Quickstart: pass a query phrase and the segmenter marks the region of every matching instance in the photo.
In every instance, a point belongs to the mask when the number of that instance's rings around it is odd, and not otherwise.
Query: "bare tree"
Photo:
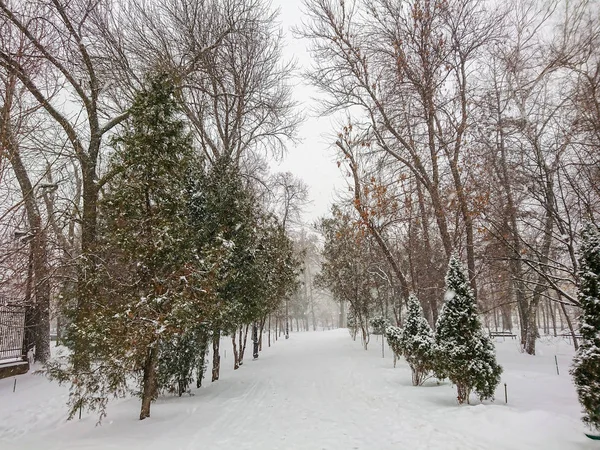
[[[471,284],[476,291],[474,216],[472,201],[466,185],[470,177],[464,163],[470,157],[464,145],[472,122],[473,75],[483,48],[497,36],[497,17],[486,10],[483,2],[470,0],[393,2],[386,0],[374,0],[366,2],[335,2],[327,0],[310,0],[305,3],[310,20],[299,33],[312,40],[316,69],[308,75],[311,81],[328,95],[322,111],[328,113],[343,109],[353,111],[353,125],[369,136],[370,149],[377,149],[395,160],[406,172],[415,177],[429,198],[439,235],[447,258],[459,244],[464,234]],[[461,220],[452,232],[452,210],[454,204],[458,210]]]
[[[29,248],[29,264],[26,290],[24,294],[29,316],[26,320],[28,331],[32,329],[32,340],[28,344],[35,346],[34,356],[36,361],[45,362],[50,358],[50,299],[51,291],[47,233],[40,208],[38,194],[40,189],[50,188],[52,186],[40,184],[40,180],[32,180],[23,158],[21,150],[23,136],[29,132],[25,131],[27,118],[31,118],[37,106],[29,107],[21,99],[26,97],[25,90],[19,81],[14,70],[0,70],[0,153],[8,159],[20,188],[28,224],[26,235]],[[0,36],[0,40],[3,48],[9,48],[20,66],[32,72],[39,71],[40,67],[31,56],[32,46],[19,30],[12,30],[8,27],[8,32]]]

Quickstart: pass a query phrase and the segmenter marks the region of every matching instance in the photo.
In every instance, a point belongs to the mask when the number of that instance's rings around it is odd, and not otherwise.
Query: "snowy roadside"
[[[345,329],[327,332],[293,333],[289,341],[281,340],[266,348],[257,362],[249,360],[234,373],[227,339],[223,341],[223,361],[221,381],[193,391],[193,396],[160,398],[153,410],[152,418],[141,422],[137,418],[139,399],[121,399],[109,405],[108,416],[100,427],[95,427],[96,417],[84,414],[81,420],[65,421],[68,390],[31,373],[18,378],[16,392],[12,393],[14,379],[0,380],[0,449],[157,449],[389,449],[593,449],[599,447],[583,435],[584,428],[579,420],[580,410],[568,370],[573,352],[568,343],[557,339],[539,341],[538,356],[533,357],[520,353],[516,341],[497,339],[498,360],[505,367],[502,382],[507,384],[508,404],[504,403],[504,383],[499,386],[494,403],[457,406],[453,386],[429,381],[422,387],[412,387],[409,367],[401,360],[394,370],[390,351],[382,358],[379,338],[373,337],[369,351],[362,350],[360,343],[351,341]],[[555,354],[559,364],[560,375],[556,375]]]

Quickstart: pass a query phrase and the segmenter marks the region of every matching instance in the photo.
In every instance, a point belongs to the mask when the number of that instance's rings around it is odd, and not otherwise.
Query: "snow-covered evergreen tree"
[[[575,357],[571,373],[574,379],[579,399],[584,411],[583,421],[593,429],[600,430],[600,232],[595,224],[589,223],[583,228],[579,259],[579,285],[578,298],[582,308],[581,329],[582,340]]]
[[[410,295],[408,300],[407,313],[402,332],[400,343],[401,350],[412,371],[412,382],[415,386],[420,385],[424,382],[431,370],[433,370],[434,346],[434,338],[433,333],[429,324],[423,315],[423,311],[420,303],[418,299],[415,295]]]
[[[480,399],[493,399],[495,389],[499,383],[502,370],[501,366],[496,362],[495,349],[492,341],[484,332],[478,315],[474,296],[464,269],[458,258],[454,255],[450,258],[448,271],[446,277],[446,290],[445,301],[436,324],[435,338],[436,350],[435,373],[440,378],[449,378],[457,387],[458,394],[457,399],[460,405],[465,402],[469,403],[469,396],[472,391],[476,392]]]
[[[385,328],[385,334],[388,344],[392,350],[394,355],[394,367],[396,367],[397,360],[402,354],[401,340],[402,336],[402,328],[395,326],[390,325]]]
[[[370,324],[372,328],[372,333],[376,335],[381,335],[385,334],[385,330],[386,328],[389,324],[389,320],[385,317],[379,316],[380,317],[375,317],[370,320]]]

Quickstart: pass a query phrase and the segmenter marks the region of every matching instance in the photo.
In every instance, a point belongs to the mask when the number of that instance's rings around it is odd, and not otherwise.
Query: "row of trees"
[[[99,203],[95,270],[79,282],[87,293],[85,307],[73,300],[66,342],[73,351],[69,357],[49,362],[47,372],[50,376],[73,386],[70,397],[71,417],[82,407],[98,411],[102,419],[109,398],[135,391],[142,399],[140,420],[150,416],[150,403],[162,390],[186,391],[195,376],[198,386],[202,380],[209,339],[213,348],[212,381],[219,378],[219,344],[222,331],[232,335],[236,369],[242,363],[249,324],[263,325],[268,315],[278,310],[283,302],[296,288],[299,266],[290,240],[276,217],[264,211],[238,169],[227,155],[207,168],[192,145],[191,135],[180,118],[171,77],[158,73],[136,96],[121,134],[113,139],[114,151],[107,165],[108,180]],[[236,348],[236,329],[240,334],[241,349]]]
[[[136,92],[140,90],[148,73],[165,72],[173,79],[176,99],[192,134],[191,140],[207,166],[229,159],[254,186],[260,201],[270,210],[280,212],[282,189],[268,171],[264,157],[281,155],[287,142],[295,140],[299,118],[292,100],[289,81],[293,67],[281,55],[282,38],[275,15],[263,1],[177,0],[162,2],[68,1],[0,1],[0,177],[2,198],[0,240],[2,245],[0,295],[20,298],[34,304],[36,360],[45,361],[49,356],[50,309],[58,295],[74,298],[83,317],[93,294],[81,280],[98,271],[102,263],[95,254],[101,252],[99,207],[112,173],[109,169],[112,136],[120,134]],[[297,183],[291,177],[280,177],[285,182]]]
[[[173,0],[168,2],[54,1],[1,1],[0,6],[0,170],[2,201],[0,215],[1,270],[0,294],[34,303],[36,360],[45,361],[49,355],[50,306],[59,295],[77,297],[78,307],[85,310],[87,294],[79,280],[98,269],[100,262],[95,259],[99,221],[99,202],[112,174],[106,169],[112,147],[108,143],[129,116],[129,108],[147,73],[160,71],[170,74],[176,88],[175,96],[192,134],[191,140],[207,166],[228,158],[255,189],[260,202],[276,213],[288,232],[294,218],[306,189],[289,174],[269,176],[264,157],[281,155],[287,142],[294,139],[300,118],[294,108],[289,83],[292,66],[281,58],[281,35],[274,13],[261,1],[203,1]]]
[[[346,116],[335,139],[338,163],[349,179],[351,196],[337,206],[332,219],[324,222],[327,253],[341,253],[346,241],[347,263],[337,263],[344,282],[332,288],[338,299],[357,298],[353,310],[360,324],[381,305],[401,315],[393,298],[407,299],[410,291],[418,295],[430,325],[437,323],[444,289],[444,272],[453,251],[466,257],[470,285],[487,322],[508,330],[518,326],[523,350],[534,355],[540,314],[547,323],[563,321],[575,337],[579,301],[576,296],[578,231],[585,220],[595,221],[599,212],[599,64],[600,8],[595,0],[514,0],[501,5],[483,0],[455,0],[363,1],[305,0],[306,24],[296,31],[310,42],[315,67],[306,75],[324,95],[322,113]],[[353,241],[361,250],[350,248]]]
[[[70,356],[48,366],[48,374],[72,385],[71,415],[82,406],[104,413],[109,395],[138,391],[142,398],[141,418],[149,416],[150,402],[162,390],[185,391],[192,381],[201,382],[210,346],[213,354],[212,381],[219,378],[219,343],[222,334],[231,336],[236,368],[242,363],[249,331],[259,341],[272,320],[281,333],[291,317],[308,325],[334,326],[330,301],[311,282],[319,260],[315,237],[294,233],[302,206],[307,202],[307,186],[288,173],[270,175],[266,159],[280,157],[289,142],[294,142],[301,118],[292,99],[290,79],[294,66],[282,58],[282,36],[275,14],[263,0],[169,0],[160,2],[0,0],[0,297],[15,297],[33,307],[28,318],[37,362],[49,361],[49,328],[55,320],[59,339],[70,347]]]
[[[457,400],[459,404],[470,402],[470,393],[475,390],[480,400],[493,399],[503,370],[496,361],[495,350],[492,340],[487,336],[480,321],[472,289],[470,288],[466,271],[456,256],[451,256],[445,280],[446,286],[446,293],[434,332],[425,317],[419,300],[413,293],[408,297],[406,314],[402,328],[392,325],[385,327],[385,336],[394,353],[395,358],[404,357],[412,372],[412,382],[414,386],[421,386],[425,380],[434,375],[441,380],[448,378],[457,388]]]

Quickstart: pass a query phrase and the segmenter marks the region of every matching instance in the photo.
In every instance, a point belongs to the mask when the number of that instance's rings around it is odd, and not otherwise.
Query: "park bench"
[[[517,336],[510,331],[505,330],[507,331],[489,331],[489,337],[492,338],[498,337],[502,337],[504,338],[509,337],[515,340]]]
[[[569,341],[572,339],[573,335],[569,332],[564,332],[558,335],[561,337],[569,339]],[[581,339],[582,337],[582,335],[577,332],[575,334],[575,338],[577,339]]]

